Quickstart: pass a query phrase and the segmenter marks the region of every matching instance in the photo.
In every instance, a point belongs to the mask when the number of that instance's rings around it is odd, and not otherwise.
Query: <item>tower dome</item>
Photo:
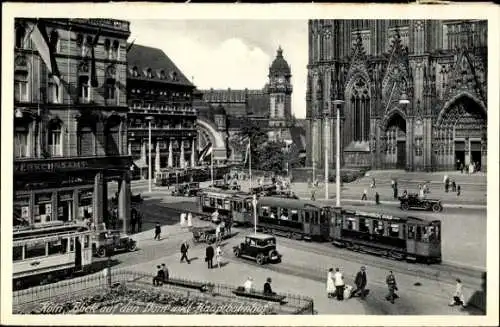
[[[276,57],[272,63],[271,67],[270,68],[270,73],[272,74],[277,73],[281,73],[286,75],[290,75],[290,68],[287,62],[283,57],[283,51],[281,47],[281,46],[277,49],[277,53]]]

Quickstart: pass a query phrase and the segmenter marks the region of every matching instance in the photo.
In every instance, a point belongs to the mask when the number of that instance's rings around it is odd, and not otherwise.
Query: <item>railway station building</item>
[[[487,157],[487,21],[483,20],[309,20],[309,50],[306,117],[307,121],[307,166],[324,167],[326,151],[328,164],[333,168],[335,164],[336,148],[336,113],[335,100],[342,100],[340,125],[341,163],[344,167],[361,167],[375,169],[398,169],[430,171],[459,169],[461,165],[475,164],[477,169],[486,171]]]
[[[195,167],[197,156],[197,136],[196,125],[197,113],[192,104],[194,86],[162,50],[133,43],[128,45],[127,93],[129,110],[128,117],[128,155],[132,156],[134,174],[147,178],[149,165],[152,164],[153,177],[155,172],[165,169],[170,169]],[[151,124],[151,164],[149,160],[149,128]]]
[[[127,80],[126,42],[130,34],[129,22],[109,19],[15,19],[14,77],[14,225],[25,224],[37,226],[57,221],[79,221],[89,217],[97,224],[103,222],[108,214],[107,187],[108,181],[119,181],[118,218],[128,222],[130,214],[130,176],[131,159],[127,152],[127,118],[128,108],[126,88]]]

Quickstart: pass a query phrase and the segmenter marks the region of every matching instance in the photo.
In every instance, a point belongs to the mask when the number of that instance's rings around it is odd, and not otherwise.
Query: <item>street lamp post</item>
[[[342,100],[334,100],[333,102],[336,108],[336,164],[336,207],[340,209],[340,185],[341,181],[340,176],[340,109],[341,105],[345,102]]]
[[[256,194],[253,195],[252,204],[253,208],[254,222],[254,234],[257,234],[257,199]]]
[[[152,129],[152,123],[153,117],[151,116],[147,116],[146,119],[148,122],[148,155],[149,159],[148,166],[148,190],[150,194],[152,191],[152,153],[151,149],[152,145],[152,135],[151,137]]]

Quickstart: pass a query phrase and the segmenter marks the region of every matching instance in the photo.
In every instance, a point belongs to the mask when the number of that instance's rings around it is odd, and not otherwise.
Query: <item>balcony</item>
[[[151,128],[152,136],[157,137],[172,137],[174,138],[186,136],[187,137],[191,137],[196,136],[197,132],[196,128]],[[140,138],[149,138],[149,133],[148,128],[133,128],[129,127],[128,129],[129,137]]]
[[[14,173],[32,173],[53,172],[57,172],[94,169],[128,169],[132,164],[131,157],[127,155],[117,155],[113,156],[100,156],[78,157],[60,157],[43,159],[45,158],[28,158],[16,159],[14,162]]]

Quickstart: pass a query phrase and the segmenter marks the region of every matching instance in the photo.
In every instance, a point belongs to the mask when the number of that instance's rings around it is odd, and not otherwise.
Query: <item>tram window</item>
[[[68,244],[68,240],[67,238],[63,238],[61,241],[61,253],[65,253],[67,252]]]
[[[364,218],[359,218],[359,231],[362,232],[369,232],[369,220],[368,220]]]
[[[68,251],[72,252],[74,251],[75,243],[75,241],[73,237],[71,237],[70,240],[70,250]]]
[[[61,252],[62,244],[60,240],[56,240],[58,241],[54,241],[48,242],[48,255],[60,254]]]
[[[309,211],[305,211],[304,216],[305,223],[310,223],[310,213]]]
[[[23,259],[22,256],[23,249],[22,246],[17,246],[13,247],[13,261],[18,261]]]
[[[291,210],[291,220],[294,221],[298,221],[299,219],[299,215],[297,210]]]
[[[203,202],[206,207],[207,207],[211,206],[211,199],[205,196],[204,198],[203,196]]]
[[[422,233],[421,226],[416,226],[416,241],[421,241],[422,237]]]
[[[414,225],[408,225],[408,239],[413,239],[415,238],[416,228]]]
[[[262,212],[262,216],[264,217],[268,217],[269,215],[269,207],[261,207]]]
[[[46,254],[46,248],[45,243],[38,243],[36,244],[26,245],[25,252],[25,259],[33,258],[38,257],[45,256]]]
[[[436,242],[440,242],[440,227],[438,226],[434,226],[434,238]]]
[[[270,214],[271,212],[270,217],[273,218],[277,218],[278,216],[278,209],[275,207],[271,207],[270,210]]]
[[[376,222],[375,233],[379,235],[383,235],[384,233],[384,225],[383,221],[377,220]]]
[[[211,198],[209,199],[210,203],[210,207],[215,207],[215,203],[216,203],[214,198]]]
[[[84,238],[84,248],[88,248],[90,246],[89,237],[87,234]]]
[[[322,210],[320,213],[320,224],[325,224],[327,221],[327,216],[326,211]]]
[[[313,221],[312,223],[316,225],[318,224],[318,219],[319,221],[318,216],[318,212],[313,212]]]
[[[230,201],[228,200],[224,200],[224,209],[229,210],[230,210]]]
[[[218,209],[224,208],[223,207],[223,200],[221,199],[217,199],[217,203],[216,205]]]
[[[288,218],[288,209],[281,209],[281,214],[280,219],[287,220]]]
[[[350,230],[356,230],[356,219],[354,218],[348,218],[347,221],[347,229]]]
[[[391,224],[389,230],[389,236],[392,237],[399,237],[399,225],[397,224]]]

